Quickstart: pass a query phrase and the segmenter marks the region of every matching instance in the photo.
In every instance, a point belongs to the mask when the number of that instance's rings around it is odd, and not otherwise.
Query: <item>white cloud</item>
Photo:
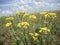
[[[17,1],[16,5],[15,3],[16,7],[15,5],[16,8],[12,10],[18,10],[16,11],[20,10],[21,12],[21,10],[29,12],[27,11],[36,10],[38,11],[39,9],[48,8],[46,9],[51,8],[48,10],[55,8],[53,7],[58,7],[56,6],[60,4],[51,3],[45,2],[38,1],[40,2],[33,0],[34,1],[30,0],[29,1],[27,0],[19,0],[21,1]],[[29,5],[27,4],[30,3],[34,6]]]
[[[31,3],[36,0],[20,0],[22,2],[27,3]]]
[[[19,2],[19,3],[24,4],[26,4],[26,2],[22,0],[20,1]]]
[[[28,5],[24,5],[25,8],[29,9],[33,9],[33,7]]]
[[[57,6],[60,6],[60,3],[57,3]]]
[[[4,10],[0,13],[5,15],[8,14],[13,14],[13,12],[8,10],[5,10],[4,12]]]

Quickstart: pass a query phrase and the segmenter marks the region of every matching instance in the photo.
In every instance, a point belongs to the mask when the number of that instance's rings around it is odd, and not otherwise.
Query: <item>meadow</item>
[[[0,45],[60,45],[60,13],[56,12],[40,12],[37,14],[33,14],[35,13],[30,14],[23,12],[18,12],[14,15],[10,16],[6,16],[0,17]]]

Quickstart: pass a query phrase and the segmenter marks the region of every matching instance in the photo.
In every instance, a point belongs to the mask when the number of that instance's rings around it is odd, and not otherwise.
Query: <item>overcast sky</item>
[[[29,13],[34,12],[45,11],[56,10],[60,10],[60,1],[58,0],[0,0],[0,16],[13,14],[14,13],[18,11],[22,11],[29,12]]]

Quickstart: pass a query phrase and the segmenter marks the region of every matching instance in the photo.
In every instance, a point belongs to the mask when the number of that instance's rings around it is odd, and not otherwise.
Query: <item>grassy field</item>
[[[6,16],[0,17],[0,45],[60,45],[60,12],[59,14],[60,11],[55,11],[57,12],[42,12],[31,14],[30,14],[23,12],[18,12],[13,16],[14,15],[11,16],[6,17],[8,16]]]

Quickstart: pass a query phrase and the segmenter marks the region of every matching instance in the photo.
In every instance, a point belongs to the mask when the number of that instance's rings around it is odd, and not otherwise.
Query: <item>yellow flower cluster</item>
[[[45,14],[44,17],[47,18],[48,17],[49,18],[50,17],[49,14]]]
[[[40,28],[39,32],[42,33],[43,31],[44,34],[48,34],[50,31],[51,30],[46,27],[42,28],[40,26]]]
[[[40,12],[41,15],[46,18],[48,17],[49,18],[54,18],[52,19],[56,18],[56,13],[52,13],[44,12]]]
[[[39,34],[37,33],[29,33],[29,35],[31,35],[34,41],[37,41]]]
[[[14,20],[14,17],[9,17],[7,18],[5,19],[7,20]]]
[[[23,16],[23,18],[25,18],[29,16],[29,14],[25,13]]]
[[[48,13],[50,17],[54,19],[55,17],[56,19],[56,13]]]
[[[34,15],[30,15],[29,18],[31,19],[35,19],[38,18]]]
[[[8,27],[12,25],[12,24],[13,23],[9,22],[4,25],[7,27]]]
[[[17,12],[16,15],[24,15],[26,13],[23,11],[21,12]]]
[[[17,27],[24,28],[28,28],[30,24],[27,22],[22,22],[20,23],[19,24],[18,22]]]
[[[47,12],[40,12],[41,15],[43,15],[47,14]]]

